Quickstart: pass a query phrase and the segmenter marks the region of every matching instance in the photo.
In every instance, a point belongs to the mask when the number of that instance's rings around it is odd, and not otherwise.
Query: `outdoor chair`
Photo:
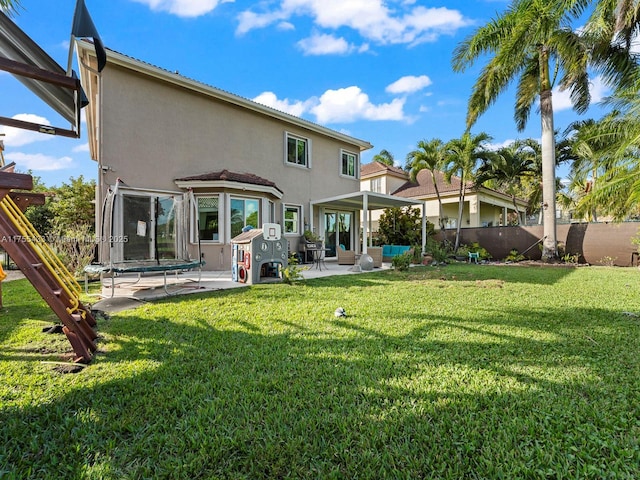
[[[346,250],[342,244],[337,247],[336,251],[337,255],[337,263],[340,265],[355,265],[355,252],[352,250]]]
[[[468,255],[468,263],[472,263],[473,262],[477,264],[479,263],[479,253],[477,252],[469,252]]]
[[[367,252],[367,254],[371,256],[373,260],[373,264],[374,268],[381,268],[382,266],[382,259],[383,255],[382,252],[382,247],[368,247]]]

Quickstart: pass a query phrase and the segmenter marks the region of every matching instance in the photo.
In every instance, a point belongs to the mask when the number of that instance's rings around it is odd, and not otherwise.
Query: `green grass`
[[[441,269],[429,267],[318,279],[290,286],[274,284],[169,299],[99,320],[99,353],[90,366],[75,374],[59,374],[52,363],[68,345],[64,338],[40,333],[54,318],[25,281],[3,284],[5,309],[0,312],[0,478],[93,479],[184,478],[270,479],[275,478],[395,479],[434,478],[640,478],[640,316],[640,272],[636,269],[452,265]],[[345,307],[348,317],[337,319],[332,314],[337,306]]]

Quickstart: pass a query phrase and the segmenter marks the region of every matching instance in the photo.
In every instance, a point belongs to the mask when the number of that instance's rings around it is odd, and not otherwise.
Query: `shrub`
[[[514,248],[510,250],[509,254],[505,259],[505,261],[510,262],[517,262],[521,261],[525,259],[524,255],[520,254],[518,250]]]
[[[400,255],[397,255],[392,258],[392,268],[397,269],[395,270],[401,271],[408,270],[412,261],[413,253],[409,251],[404,253]]]
[[[297,256],[294,254],[292,254],[289,259],[288,266],[282,270],[282,279],[284,283],[288,284],[292,284],[299,280],[303,280],[302,272],[308,268],[299,265]]]
[[[492,258],[492,256],[485,248],[481,247],[479,243],[478,242],[474,242],[471,247],[470,250],[471,252],[478,253],[481,260],[488,260]]]

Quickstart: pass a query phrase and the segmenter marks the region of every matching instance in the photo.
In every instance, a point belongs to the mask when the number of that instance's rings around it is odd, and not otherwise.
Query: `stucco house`
[[[431,174],[428,170],[423,170],[418,173],[415,183],[411,181],[409,173],[400,168],[383,164],[379,162],[372,162],[361,166],[361,190],[376,192],[423,201],[425,206],[427,220],[440,229],[438,200]],[[514,215],[515,211],[511,197],[498,191],[483,187],[475,189],[472,183],[468,182],[464,201],[463,218],[462,228],[487,227],[505,225],[510,215]],[[460,182],[460,178],[453,176],[451,182],[447,182],[442,172],[436,172],[436,179],[443,206],[443,218],[445,228],[455,229],[458,216]],[[517,198],[516,202],[519,213],[526,212],[526,201]],[[376,218],[372,218],[372,230],[377,230]]]
[[[298,251],[302,233],[310,229],[322,237],[331,256],[339,243],[358,251],[362,246],[359,229],[363,200],[360,190],[360,154],[373,147],[370,143],[271,108],[111,50],[107,50],[107,62],[103,72],[97,73],[94,47],[89,41],[76,41],[82,84],[89,101],[86,116],[91,158],[97,161],[97,230],[103,245],[110,242],[112,260],[153,259],[163,254],[157,226],[170,223],[163,214],[172,209],[171,198],[186,198],[187,213],[174,221],[184,222],[189,255],[203,257],[206,269],[226,270],[230,268],[232,253],[231,240],[247,226],[260,227],[265,223],[280,223],[291,252]],[[411,200],[378,195],[375,202],[377,207],[410,204]],[[115,190],[117,198],[111,212],[104,206]],[[105,232],[105,223],[111,224],[111,229]]]

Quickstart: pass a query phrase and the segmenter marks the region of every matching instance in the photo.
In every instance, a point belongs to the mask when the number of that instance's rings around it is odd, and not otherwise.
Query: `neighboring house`
[[[111,246],[112,261],[151,259],[161,256],[159,225],[164,229],[173,226],[164,213],[174,209],[171,198],[191,197],[187,214],[174,220],[184,223],[190,257],[197,257],[200,248],[208,269],[227,270],[231,267],[231,239],[247,226],[260,227],[265,223],[280,223],[291,252],[297,251],[304,230],[312,230],[321,235],[332,254],[339,243],[357,251],[361,249],[359,226],[362,207],[367,201],[360,192],[360,153],[372,147],[370,143],[279,111],[110,50],[106,67],[98,75],[93,44],[78,40],[77,47],[83,87],[90,101],[86,114],[91,158],[98,162],[97,214],[98,230],[103,242],[122,240],[121,245]],[[377,205],[401,205],[415,203],[401,198],[392,201],[384,196],[376,196]],[[117,198],[111,215],[103,205],[117,183]],[[114,226],[110,231],[104,231],[103,222]],[[106,262],[103,243],[100,261]]]
[[[428,221],[439,229],[439,208],[437,196],[431,174],[428,170],[421,170],[418,174],[415,182],[410,181],[409,173],[397,167],[388,166],[378,162],[372,162],[361,167],[361,190],[374,191],[378,188],[381,193],[424,201]],[[511,197],[498,191],[482,187],[474,190],[472,182],[468,182],[464,201],[463,220],[462,228],[485,227],[505,225],[505,220],[515,213]],[[445,228],[456,228],[458,214],[460,183],[459,177],[452,177],[451,183],[447,182],[442,172],[436,172],[436,179],[443,205],[443,217]],[[520,212],[526,212],[526,201],[518,199],[517,204]],[[377,218],[372,218],[371,230],[377,231]]]

